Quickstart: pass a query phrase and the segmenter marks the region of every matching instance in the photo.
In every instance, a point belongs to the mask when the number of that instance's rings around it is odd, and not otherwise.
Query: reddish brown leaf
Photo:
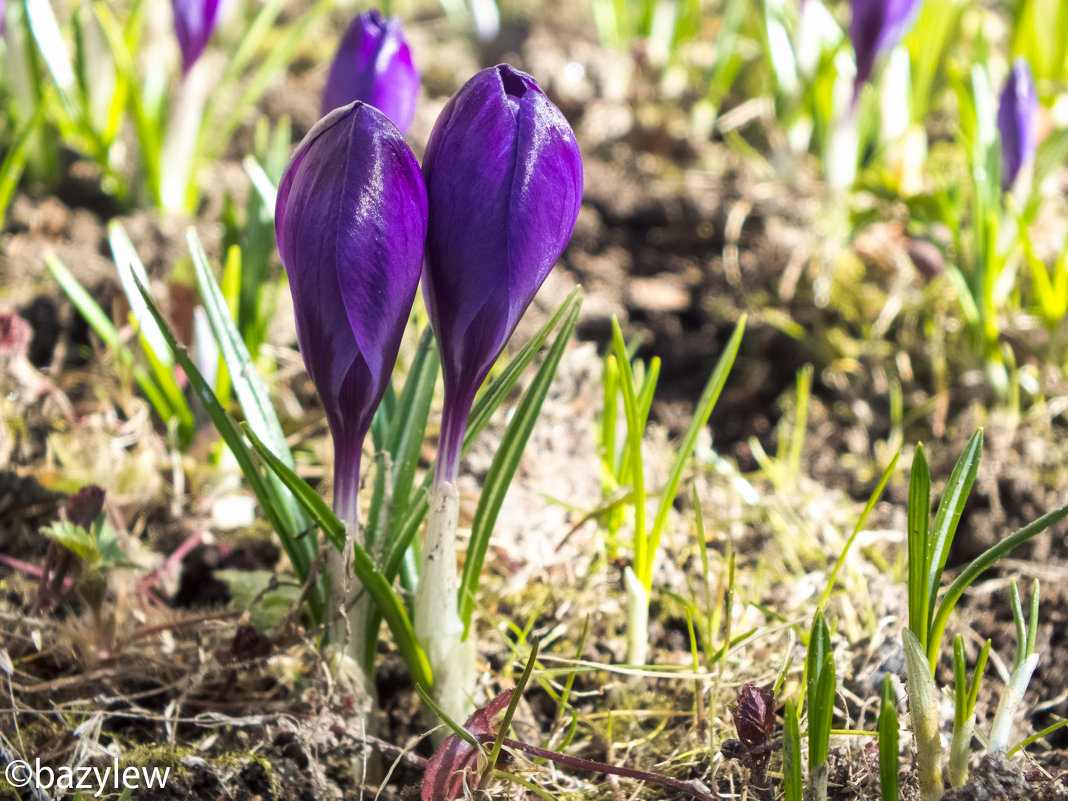
[[[465,774],[474,774],[478,756],[477,750],[455,733],[446,738],[428,762],[421,788],[421,801],[454,801],[462,796]],[[465,722],[464,727],[481,745],[492,744],[496,737],[495,722],[496,716],[508,706],[514,691],[510,689],[497,696],[484,706],[476,710]]]

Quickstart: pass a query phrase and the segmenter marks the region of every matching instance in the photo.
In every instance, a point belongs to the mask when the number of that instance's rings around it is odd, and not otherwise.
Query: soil
[[[734,152],[722,138],[695,133],[680,108],[641,102],[650,80],[637,58],[630,94],[617,92],[615,74],[630,56],[597,49],[557,20],[510,27],[483,53],[434,18],[414,27],[416,40],[446,63],[489,64],[505,58],[533,72],[572,120],[585,156],[586,194],[573,241],[516,336],[524,340],[576,283],[585,295],[577,342],[563,362],[495,531],[478,617],[482,691],[488,699],[515,680],[524,660],[518,632],[538,633],[552,658],[578,657],[604,667],[577,673],[572,696],[581,734],[565,748],[574,755],[668,772],[728,798],[777,798],[779,781],[760,782],[731,748],[728,705],[745,682],[770,686],[787,658],[804,663],[796,636],[892,451],[923,439],[939,488],[972,430],[986,427],[984,461],[947,567],[950,578],[990,545],[1068,499],[1064,408],[1053,401],[1014,414],[984,411],[992,400],[966,360],[949,353],[951,382],[939,384],[934,345],[924,342],[914,310],[939,290],[924,273],[895,259],[907,246],[900,224],[864,228],[833,267],[837,290],[824,297],[820,188],[805,167],[781,175]],[[374,739],[350,725],[354,696],[332,685],[331,670],[297,617],[264,636],[235,608],[219,570],[275,570],[280,554],[259,525],[224,531],[212,525],[211,505],[221,494],[191,465],[211,452],[207,431],[178,466],[195,498],[173,497],[174,463],[147,409],[100,354],[95,338],[48,274],[43,255],[52,250],[118,321],[126,312],[109,255],[106,224],[121,211],[77,157],[68,157],[64,184],[52,195],[30,185],[17,192],[0,235],[0,302],[30,323],[29,374],[2,373],[6,427],[0,441],[0,657],[14,711],[0,708],[0,745],[62,765],[87,748],[92,760],[173,767],[174,779],[152,798],[308,799],[350,797],[414,798],[432,748],[409,677],[388,641],[380,646]],[[733,632],[761,631],[694,676],[671,673],[635,681],[617,667],[625,659],[622,573],[627,550],[605,540],[588,511],[603,501],[594,425],[600,408],[600,367],[614,314],[640,343],[639,357],[662,360],[646,462],[661,476],[718,355],[743,313],[749,316],[742,351],[710,423],[710,440],[723,463],[696,476],[715,585],[729,548],[745,581],[734,611]],[[907,481],[900,467],[868,522],[829,608],[836,619],[844,728],[873,728],[883,673],[902,674],[903,539]],[[1009,577],[1017,577],[1027,603],[1032,578],[1041,579],[1040,662],[1023,704],[1018,738],[1068,716],[1068,540],[1062,525],[1021,547],[964,596],[949,633],[964,632],[970,661],[988,636],[1000,660],[1011,664],[1016,635],[1007,601]],[[67,588],[48,615],[38,609],[38,575],[49,554],[41,528],[57,520],[67,492],[107,477],[108,513],[140,569],[115,572],[106,636],[91,627],[84,605]],[[655,664],[680,671],[693,665],[682,596],[707,606],[687,500],[678,502],[657,571],[649,649]],[[1068,799],[1068,727],[1031,745],[1024,760],[976,757],[970,783],[946,799]],[[188,223],[141,210],[120,216],[185,342],[190,340],[191,302],[169,278]],[[878,798],[877,761],[857,737],[835,738],[830,787],[831,801]],[[300,64],[261,104],[266,114],[291,114],[296,138],[315,121],[319,69]],[[799,475],[776,481],[760,469],[799,418],[794,382],[807,364],[813,376]],[[543,677],[521,704],[514,730],[528,742],[562,739],[552,685]],[[598,775],[530,770],[558,798],[628,798],[635,785]],[[464,461],[462,520],[469,520],[503,429],[498,420]],[[412,140],[422,142],[460,73],[431,66]],[[307,402],[292,431],[311,430],[310,450],[323,452],[321,419],[302,375],[286,375],[281,390]],[[196,224],[213,260],[219,257],[218,192],[207,197]],[[977,708],[981,730],[989,725],[1003,679],[992,666]],[[275,350],[297,365],[293,334],[276,324]],[[872,324],[893,294],[905,309],[877,332]],[[243,129],[222,172],[239,182]],[[891,419],[891,383],[900,383],[907,420]],[[906,749],[901,798],[918,797]],[[124,435],[129,446],[117,458],[98,445]],[[563,71],[575,59],[586,68],[577,86]],[[1064,397],[1063,379],[1050,378],[1047,397]],[[953,669],[947,653],[937,675],[947,685]],[[0,800],[28,798],[0,783]],[[675,797],[646,786],[641,798]],[[913,359],[904,369],[894,354],[901,348]],[[369,775],[357,769],[374,752]],[[590,637],[577,650],[586,619]]]

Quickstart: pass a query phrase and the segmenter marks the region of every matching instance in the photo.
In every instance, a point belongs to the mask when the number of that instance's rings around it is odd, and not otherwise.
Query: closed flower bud
[[[355,501],[362,443],[389,380],[419,280],[427,220],[427,201],[424,181],[415,158],[399,131],[380,111],[362,102],[330,112],[310,130],[281,178],[276,205],[275,229],[279,252],[289,278],[294,305],[297,336],[301,353],[324,407],[335,444],[335,509],[348,511]]]
[[[1021,58],[1017,58],[1000,97],[997,119],[1002,155],[1002,187],[1007,190],[1012,186],[1023,167],[1033,161],[1036,149],[1036,121],[1038,106],[1035,89],[1027,62]]]
[[[178,40],[182,56],[183,74],[187,73],[203,52],[219,20],[220,0],[172,0],[175,32]]]
[[[894,47],[908,30],[922,4],[922,0],[851,0],[852,14],[850,28],[850,35],[856,55],[856,70],[855,86],[857,95],[864,82],[870,80],[877,58]]]
[[[424,288],[428,311],[440,346],[445,387],[445,403],[439,479],[453,481],[472,399],[535,294],[567,244],[576,222],[582,195],[582,164],[576,138],[562,113],[548,100],[532,77],[509,66],[501,65],[480,71],[452,97],[437,120],[426,149],[423,166],[430,207]]]
[[[322,114],[355,101],[361,101],[374,106],[384,113],[403,133],[407,133],[413,117],[419,86],[419,73],[415,66],[399,20],[395,18],[386,20],[378,10],[360,13],[352,22],[342,39],[329,72],[322,102]]]

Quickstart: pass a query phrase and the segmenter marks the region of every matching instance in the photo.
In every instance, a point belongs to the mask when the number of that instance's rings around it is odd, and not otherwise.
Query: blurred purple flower
[[[922,0],[852,0],[851,6],[852,10],[850,33],[856,56],[855,96],[859,95],[861,86],[871,78],[876,59],[883,53],[893,48],[911,26],[922,4]]]
[[[183,74],[187,73],[203,52],[219,20],[220,0],[172,0],[175,31],[182,54]]]
[[[453,96],[442,111],[429,138],[423,162],[430,208],[424,286],[427,308],[441,350],[445,392],[438,480],[454,482],[468,414],[475,394],[535,294],[564,249],[572,233],[580,207],[583,181],[581,158],[575,136],[562,113],[548,100],[532,77],[505,64],[480,71]]]
[[[67,511],[69,522],[88,530],[100,515],[103,509],[106,494],[104,489],[97,485],[85,485],[77,493],[69,498],[67,502]]]
[[[1027,62],[1019,56],[1014,62],[1013,67],[1000,96],[997,123],[1000,136],[1002,160],[1002,187],[1007,190],[1012,186],[1021,169],[1033,160],[1036,149],[1036,124],[1038,105],[1035,89]]]
[[[335,509],[344,510],[356,499],[362,443],[389,380],[419,281],[427,221],[427,191],[417,161],[399,131],[380,111],[362,102],[332,111],[308,132],[282,177],[277,197],[275,227],[279,251],[290,281],[301,353],[324,407],[335,445]]]
[[[360,13],[352,22],[342,39],[328,75],[322,101],[322,114],[357,100],[368,103],[383,112],[403,133],[407,133],[413,117],[419,86],[419,72],[415,66],[400,22],[395,18],[386,20],[377,9]]]

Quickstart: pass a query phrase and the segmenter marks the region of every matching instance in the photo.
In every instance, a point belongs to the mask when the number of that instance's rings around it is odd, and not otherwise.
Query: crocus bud
[[[567,244],[577,219],[582,193],[582,165],[576,138],[562,113],[548,100],[532,77],[504,64],[479,72],[453,96],[442,111],[429,138],[423,162],[430,207],[424,287],[427,308],[441,351],[445,396],[438,480],[454,481],[468,412],[475,394],[535,294]]]
[[[871,78],[876,59],[882,54],[895,46],[911,25],[921,5],[923,0],[852,0],[851,6],[852,10],[850,33],[856,56],[855,94],[859,94],[860,87]]]
[[[1034,159],[1036,148],[1036,121],[1038,106],[1035,89],[1027,62],[1019,56],[1015,61],[1000,97],[997,121],[1000,137],[1002,160],[1002,187],[1007,190],[1012,186],[1022,168]]]
[[[276,204],[275,229],[280,256],[287,271],[294,304],[297,337],[301,353],[324,407],[335,445],[335,509],[346,514],[354,509],[362,443],[389,380],[419,280],[427,222],[427,195],[419,165],[400,132],[380,111],[362,102],[332,111],[309,131],[281,178]]]
[[[187,73],[203,52],[219,20],[220,0],[172,0],[175,31],[182,54],[183,74]]]
[[[322,114],[357,100],[373,105],[385,114],[402,132],[406,134],[413,117],[419,86],[419,73],[415,66],[399,20],[395,18],[386,20],[378,10],[369,10],[358,15],[346,31],[330,69],[322,101]]]

